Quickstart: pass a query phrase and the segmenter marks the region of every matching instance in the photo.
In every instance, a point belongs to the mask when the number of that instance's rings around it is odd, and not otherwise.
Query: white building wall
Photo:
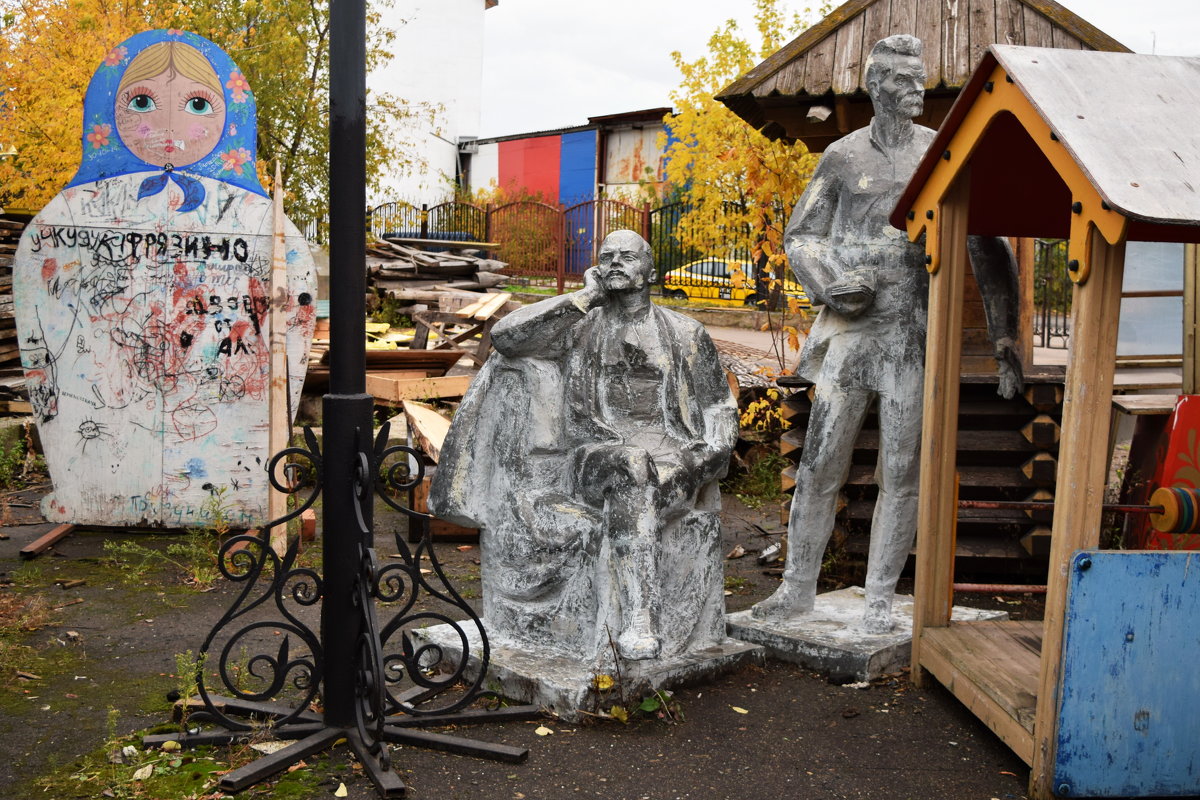
[[[406,138],[414,141],[427,163],[426,169],[404,174],[394,173],[383,176],[386,189],[373,201],[403,200],[433,204],[448,199],[452,191],[458,155],[456,143],[460,137],[479,136],[484,35],[484,14],[489,4],[484,0],[396,0],[392,7],[384,10],[386,23],[397,32],[392,48],[394,57],[386,67],[371,74],[368,79],[370,88],[389,92],[407,101],[441,105],[436,130],[427,124],[412,126],[399,122],[393,123]]]

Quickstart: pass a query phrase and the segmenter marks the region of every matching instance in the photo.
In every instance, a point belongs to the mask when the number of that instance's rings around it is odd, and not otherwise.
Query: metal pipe
[[[365,236],[363,212],[366,207],[365,177],[366,31],[364,0],[331,0],[330,15],[330,389],[323,402],[323,552],[324,569],[321,617],[321,638],[324,651],[323,695],[325,723],[338,728],[355,725],[355,692],[359,639],[364,627],[362,610],[355,607],[353,598],[363,535],[355,521],[357,500],[353,486],[361,448],[369,448],[374,400],[365,391]],[[362,504],[369,530],[372,503]]]
[[[1005,510],[1053,511],[1055,507],[1054,501],[1002,501],[980,500],[961,500],[958,501],[958,508]],[[1135,514],[1163,514],[1164,508],[1159,505],[1103,504],[1102,509],[1107,512],[1113,512]]]
[[[1044,585],[985,584],[977,583],[953,583],[953,591],[965,593],[998,594],[1045,594],[1048,588]]]

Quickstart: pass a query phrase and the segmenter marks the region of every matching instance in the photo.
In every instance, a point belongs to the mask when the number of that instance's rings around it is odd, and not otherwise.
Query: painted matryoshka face
[[[138,81],[118,94],[115,111],[117,128],[121,138],[132,153],[145,162],[158,166],[184,166],[201,160],[213,150],[221,138],[226,116],[223,98],[199,82],[170,69],[155,76]]]

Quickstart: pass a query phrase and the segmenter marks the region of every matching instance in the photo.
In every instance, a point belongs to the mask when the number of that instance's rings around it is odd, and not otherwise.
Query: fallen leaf
[[[739,542],[726,556],[727,559],[735,559],[743,557],[746,553],[745,549]]]
[[[151,764],[147,765],[142,767],[135,771],[132,776],[132,780],[137,781],[144,781],[151,777],[155,767]]]
[[[456,547],[456,551],[457,550],[461,552],[466,552],[474,549],[474,545],[461,545]]]
[[[307,763],[302,760],[291,765],[287,768],[287,772],[290,773],[300,769],[307,768]]]
[[[533,731],[540,736],[545,736],[553,734],[554,732],[553,730],[545,726],[540,726]]]
[[[859,709],[851,707],[844,709],[841,713],[842,717],[848,719],[856,717],[860,715]]]
[[[173,740],[167,740],[162,743],[161,748],[163,751],[170,752],[178,751],[182,749],[180,742]]]
[[[344,783],[340,783],[337,789],[334,793],[334,797],[344,797],[348,796],[348,791]]]
[[[737,706],[731,706],[732,710],[740,714],[749,714],[748,710]]]
[[[600,691],[606,691],[610,689],[614,686],[614,681],[612,677],[606,674],[599,674],[601,675],[596,675],[593,682],[596,689]]]
[[[628,713],[624,707],[619,705],[613,705],[609,712],[612,717],[623,723],[628,722]]]

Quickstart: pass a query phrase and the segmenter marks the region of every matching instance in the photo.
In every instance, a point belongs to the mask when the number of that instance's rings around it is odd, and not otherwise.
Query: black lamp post
[[[354,751],[382,797],[400,796],[405,788],[392,765],[387,743],[412,744],[510,762],[524,761],[527,750],[416,730],[423,727],[537,717],[539,709],[527,705],[484,712],[462,710],[481,696],[489,658],[487,638],[479,619],[446,579],[427,538],[411,550],[399,535],[394,538],[401,561],[380,565],[374,552],[373,505],[377,497],[413,519],[424,516],[398,504],[390,495],[416,486],[424,476],[417,453],[404,446],[387,446],[388,425],[373,439],[373,397],[365,392],[365,193],[366,36],[364,0],[332,0],[330,16],[330,390],[323,402],[323,444],[305,428],[306,447],[292,447],[274,455],[267,470],[274,489],[307,498],[258,533],[234,537],[224,542],[219,555],[223,576],[242,585],[238,597],[205,638],[196,672],[198,696],[183,733],[145,737],[144,743],[221,744],[250,739],[266,727],[269,738],[297,741],[223,777],[219,787],[228,792],[242,790],[343,739]],[[297,564],[298,539],[279,557],[269,547],[269,530],[296,518],[323,494],[323,575]],[[462,656],[451,671],[435,672],[443,651],[412,639],[409,628],[434,623],[449,624],[459,632]],[[476,626],[482,642],[479,672],[463,685],[471,650],[463,625]],[[414,610],[423,594],[450,606],[463,623],[442,613]],[[301,619],[300,610],[321,603],[319,633]],[[395,604],[396,613],[382,626],[374,609],[377,602]],[[202,730],[193,723],[216,723],[222,730]],[[226,694],[213,693],[206,672]]]

